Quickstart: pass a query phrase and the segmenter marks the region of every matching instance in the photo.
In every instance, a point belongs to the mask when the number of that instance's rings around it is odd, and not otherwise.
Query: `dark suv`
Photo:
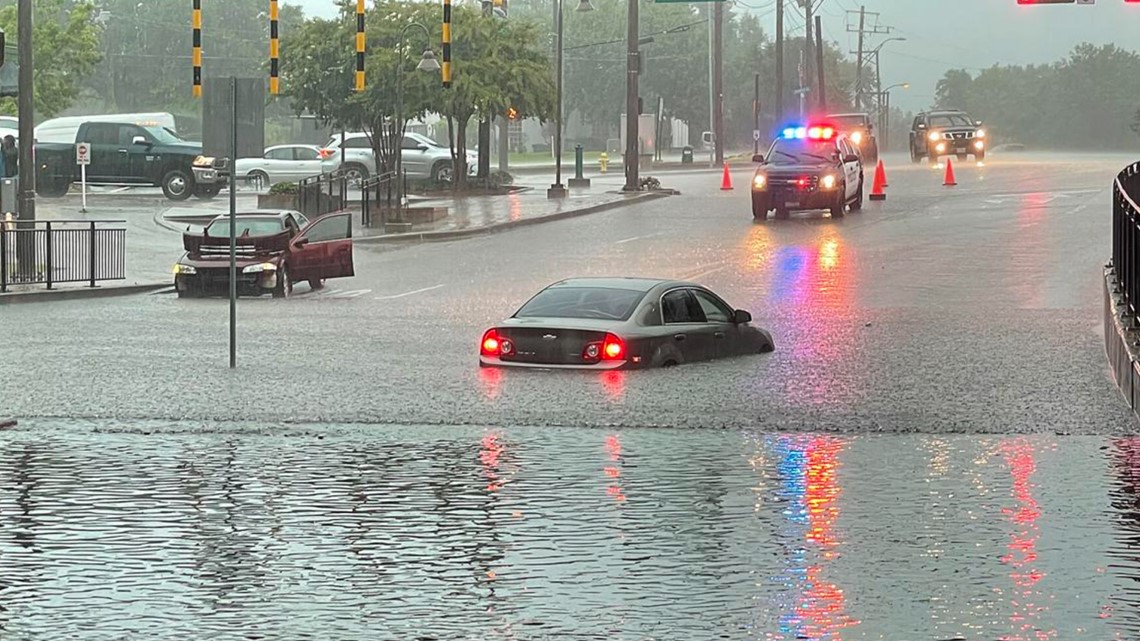
[[[982,122],[973,120],[966,112],[958,110],[942,110],[920,113],[915,117],[909,136],[912,162],[921,162],[924,157],[934,161],[943,156],[956,155],[959,161],[964,161],[970,154],[979,162],[984,160],[986,149],[986,133],[982,126]]]

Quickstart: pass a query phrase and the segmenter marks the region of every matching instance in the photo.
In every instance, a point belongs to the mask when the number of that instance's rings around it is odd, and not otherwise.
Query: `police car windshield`
[[[797,164],[807,162],[827,162],[833,159],[837,152],[835,141],[808,140],[778,139],[774,142],[768,158],[769,163],[778,165]]]

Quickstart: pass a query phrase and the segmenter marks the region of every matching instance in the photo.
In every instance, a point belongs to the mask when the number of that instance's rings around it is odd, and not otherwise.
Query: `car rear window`
[[[277,218],[237,218],[236,236],[248,235],[252,237],[261,236],[270,236],[284,231],[283,222]],[[207,236],[230,236],[230,225],[229,220],[219,220],[211,223],[206,229]]]
[[[639,301],[646,295],[643,291],[615,288],[565,287],[553,287],[542,291],[528,302],[514,315],[518,318],[528,318],[542,317],[623,320],[630,318]]]

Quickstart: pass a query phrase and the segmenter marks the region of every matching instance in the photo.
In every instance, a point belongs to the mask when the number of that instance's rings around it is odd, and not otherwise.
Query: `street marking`
[[[355,298],[371,292],[371,289],[363,289],[359,290],[349,290],[341,292],[330,292],[329,297],[345,298]]]
[[[393,295],[387,296],[375,297],[375,300],[390,300],[397,299],[417,294],[435,290],[444,287],[444,284],[428,287]]]
[[[662,235],[665,232],[657,232],[655,233],[632,237],[613,242],[616,245],[625,244],[633,241]]]
[[[691,273],[680,276],[678,280],[692,281],[712,274],[721,271],[728,266],[723,262],[701,266],[695,273]]]

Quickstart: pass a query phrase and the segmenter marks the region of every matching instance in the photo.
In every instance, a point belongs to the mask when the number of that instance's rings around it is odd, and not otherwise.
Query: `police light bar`
[[[830,140],[834,137],[836,132],[833,126],[812,126],[808,127],[800,126],[798,127],[788,127],[783,130],[783,139],[790,139]]]

